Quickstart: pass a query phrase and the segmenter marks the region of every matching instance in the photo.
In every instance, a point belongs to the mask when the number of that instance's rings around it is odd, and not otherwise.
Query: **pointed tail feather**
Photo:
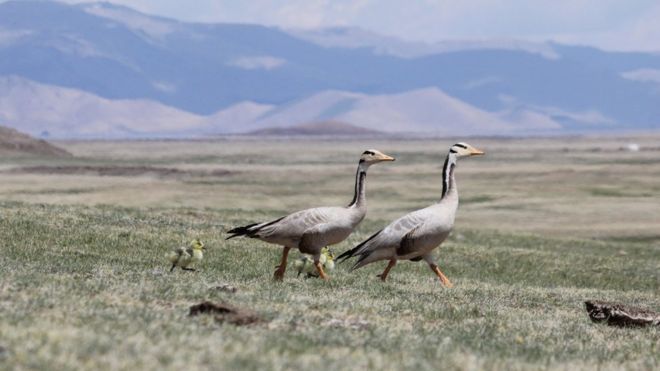
[[[382,230],[379,230],[379,231],[372,235],[367,239],[359,244],[355,247],[343,253],[337,257],[337,261],[338,263],[342,263],[346,260],[357,255],[364,245],[365,245],[372,240],[382,232]]]
[[[363,252],[363,253],[359,255],[359,257],[355,263],[350,269],[350,271],[353,271],[362,267],[368,263],[365,263],[365,260],[370,257],[373,252],[374,251],[369,251],[367,252]]]
[[[284,217],[272,221],[264,223],[255,223],[240,227],[233,228],[226,233],[231,234],[231,236],[227,237],[226,241],[235,237],[246,236],[252,238],[256,237],[255,236],[262,228],[270,226],[284,219]]]
[[[338,263],[342,263],[346,260],[354,256],[357,251],[363,246],[359,245],[355,247],[349,250],[348,250],[337,257],[337,259],[336,259]]]
[[[251,233],[250,229],[258,225],[260,223],[254,223],[248,225],[234,228],[226,232],[231,235],[230,236],[225,239],[227,240],[241,236],[247,236]]]

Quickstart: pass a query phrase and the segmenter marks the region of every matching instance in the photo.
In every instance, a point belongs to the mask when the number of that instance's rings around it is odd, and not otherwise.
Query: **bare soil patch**
[[[235,307],[225,303],[215,303],[208,301],[207,301],[191,306],[189,314],[191,316],[195,316],[203,314],[209,314],[214,315],[215,319],[218,323],[228,323],[239,326],[249,325],[264,322],[264,320],[254,312],[244,309]]]
[[[220,177],[230,175],[234,172],[225,169],[205,170],[186,170],[174,168],[146,166],[95,166],[91,165],[83,166],[78,165],[56,166],[48,166],[38,165],[13,168],[9,172],[14,173],[29,174],[52,175],[85,175],[112,176],[156,176],[166,178],[201,177]]]

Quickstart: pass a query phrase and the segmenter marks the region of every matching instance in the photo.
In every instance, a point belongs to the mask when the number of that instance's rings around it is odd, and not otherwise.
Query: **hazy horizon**
[[[332,1],[272,0],[261,1],[197,0],[194,6],[182,6],[177,0],[110,0],[106,2],[130,7],[145,13],[185,21],[212,23],[240,23],[282,27],[286,29],[304,29],[309,30],[332,27],[355,27],[379,34],[396,37],[402,40],[432,43],[450,40],[521,40],[539,42],[550,41],[580,45],[592,46],[611,51],[647,51],[660,52],[660,46],[656,43],[660,36],[660,3],[647,0],[624,2],[613,0],[602,1],[586,0],[577,2],[527,1],[520,0],[503,2],[476,0],[461,2],[430,0],[403,3],[395,0],[380,1],[366,0],[355,1],[347,0]],[[94,3],[86,0],[61,0],[67,3]]]

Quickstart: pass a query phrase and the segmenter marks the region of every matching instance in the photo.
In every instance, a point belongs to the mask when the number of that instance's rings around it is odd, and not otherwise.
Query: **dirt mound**
[[[276,127],[260,129],[249,133],[251,135],[278,136],[332,136],[361,135],[373,135],[382,134],[381,132],[357,126],[343,122],[333,121],[323,121],[319,122],[307,123],[289,127]]]
[[[202,170],[186,170],[174,168],[170,168],[146,166],[95,166],[91,165],[53,166],[39,166],[16,167],[10,170],[11,173],[36,174],[44,174],[48,175],[52,174],[61,175],[86,175],[113,176],[156,176],[166,178],[201,177],[217,177],[229,175],[233,173],[228,170],[218,169],[206,171]]]
[[[72,156],[69,152],[50,143],[44,140],[37,139],[28,135],[11,128],[0,126],[0,155],[7,156],[21,156],[25,155],[57,157],[68,157]]]
[[[190,307],[189,317],[204,314],[210,314],[215,315],[215,320],[220,323],[228,323],[240,326],[259,323],[265,321],[256,314],[248,310],[242,309],[223,303],[215,303],[208,301],[206,301],[199,304],[194,305]]]

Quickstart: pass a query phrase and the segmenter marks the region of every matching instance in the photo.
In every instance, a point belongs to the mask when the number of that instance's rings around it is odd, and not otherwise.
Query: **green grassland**
[[[330,282],[298,277],[290,270],[282,283],[270,280],[281,249],[247,238],[224,241],[226,229],[245,223],[270,219],[304,207],[347,204],[352,195],[354,170],[358,154],[372,146],[396,157],[398,162],[371,167],[368,179],[369,214],[355,233],[333,250],[338,253],[361,241],[399,215],[436,201],[441,188],[439,171],[450,140],[269,141],[248,139],[201,142],[82,142],[58,143],[77,156],[69,159],[2,159],[0,193],[0,369],[365,369],[650,369],[660,369],[660,328],[620,329],[590,323],[582,305],[588,299],[613,300],[660,310],[660,188],[660,150],[651,148],[657,137],[634,138],[472,139],[470,143],[487,151],[487,157],[463,160],[456,171],[462,202],[453,235],[437,252],[439,266],[455,285],[452,289],[443,288],[425,264],[404,262],[396,266],[385,284],[377,278],[384,265],[374,264],[352,273],[342,264],[330,273]],[[216,323],[212,316],[188,317],[188,307],[205,300],[222,301],[257,312],[265,322],[247,327]],[[207,254],[197,272],[170,271],[165,256],[169,249],[198,236],[207,244]],[[130,167],[147,167],[143,174],[100,176],[93,167]],[[36,166],[85,167],[80,173],[25,169]],[[633,153],[618,150],[631,140],[651,150]],[[238,288],[236,294],[216,289],[224,283]],[[151,168],[166,168],[178,171],[155,171]]]

